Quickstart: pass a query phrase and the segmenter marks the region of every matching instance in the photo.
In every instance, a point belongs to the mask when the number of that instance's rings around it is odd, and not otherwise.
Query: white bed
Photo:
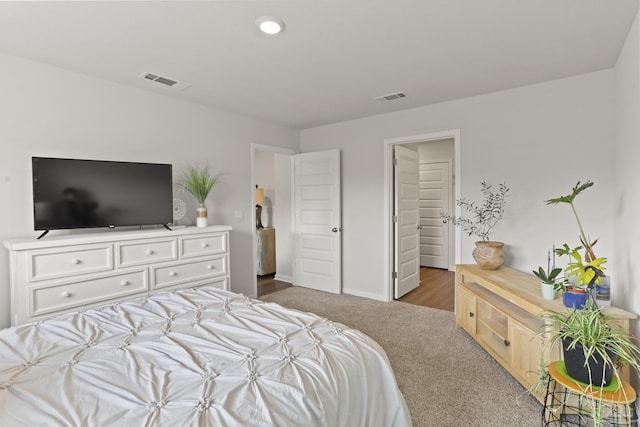
[[[0,330],[0,425],[4,427],[23,426],[290,426],[370,427],[411,426],[410,416],[386,356],[378,344],[360,332],[309,313],[299,312],[213,288],[197,288],[156,294],[99,308],[59,316],[30,325]]]

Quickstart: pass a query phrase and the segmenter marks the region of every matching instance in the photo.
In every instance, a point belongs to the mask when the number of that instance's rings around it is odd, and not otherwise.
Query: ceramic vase
[[[503,253],[503,249],[504,243],[493,241],[475,241],[476,248],[473,251],[472,255],[477,264],[483,269],[494,270],[499,269],[504,264]]]
[[[551,300],[555,299],[556,292],[553,284],[549,284],[547,283],[541,282],[541,292],[542,296],[544,299]]]
[[[572,288],[568,288],[563,294],[563,302],[566,307],[570,308],[583,309],[589,297],[588,293],[586,291]]]
[[[206,227],[207,225],[207,220],[208,212],[206,207],[204,204],[200,204],[196,210],[196,226],[199,227]]]

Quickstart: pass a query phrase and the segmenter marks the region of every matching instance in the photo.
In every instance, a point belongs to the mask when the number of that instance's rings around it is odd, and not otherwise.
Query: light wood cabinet
[[[263,228],[261,229],[257,229],[257,258],[258,262],[257,271],[257,275],[264,275],[271,274],[276,272],[276,249],[275,228]]]
[[[11,324],[16,325],[36,321],[49,316],[93,306],[162,289],[173,289],[208,285],[229,290],[229,233],[231,226],[212,226],[203,228],[189,227],[176,229],[172,231],[161,229],[137,231],[109,231],[73,234],[54,237],[50,235],[43,239],[19,239],[3,242],[10,255]]]
[[[541,297],[539,280],[533,276],[525,274],[507,267],[503,267],[497,270],[484,270],[475,265],[457,265],[455,286],[456,302],[455,312],[456,324],[466,331],[493,357],[527,389],[537,383],[540,364],[561,359],[561,350],[558,346],[550,347],[549,340],[542,337],[542,320],[538,317],[544,310],[565,311],[559,295],[555,300],[546,300]],[[619,318],[621,326],[628,331],[630,320],[636,319],[637,315],[615,308],[609,308],[606,312]],[[628,379],[628,372],[623,372],[622,376]],[[544,396],[537,396],[540,400]]]

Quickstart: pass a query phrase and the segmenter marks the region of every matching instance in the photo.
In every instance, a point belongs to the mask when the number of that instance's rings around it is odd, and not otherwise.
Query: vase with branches
[[[492,191],[492,186],[482,180],[481,185],[481,191],[484,196],[484,201],[480,203],[464,198],[456,199],[456,205],[467,211],[469,216],[456,216],[444,212],[440,214],[444,223],[450,223],[461,228],[468,236],[474,235],[480,239],[476,244],[476,248],[473,253],[474,258],[480,267],[487,269],[496,269],[503,265],[503,256],[502,249],[505,243],[491,241],[490,237],[495,227],[503,217],[509,190],[505,183],[501,183],[496,191]]]

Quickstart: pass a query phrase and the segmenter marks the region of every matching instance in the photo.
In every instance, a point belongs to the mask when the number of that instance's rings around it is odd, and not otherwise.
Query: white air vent
[[[144,79],[158,83],[174,89],[182,91],[192,86],[187,83],[177,81],[177,80],[155,74],[151,73],[143,73],[138,77]]]
[[[376,97],[373,99],[384,102],[385,101],[390,101],[399,99],[404,98],[407,96],[404,92],[395,92],[397,93],[393,93],[381,96]]]

